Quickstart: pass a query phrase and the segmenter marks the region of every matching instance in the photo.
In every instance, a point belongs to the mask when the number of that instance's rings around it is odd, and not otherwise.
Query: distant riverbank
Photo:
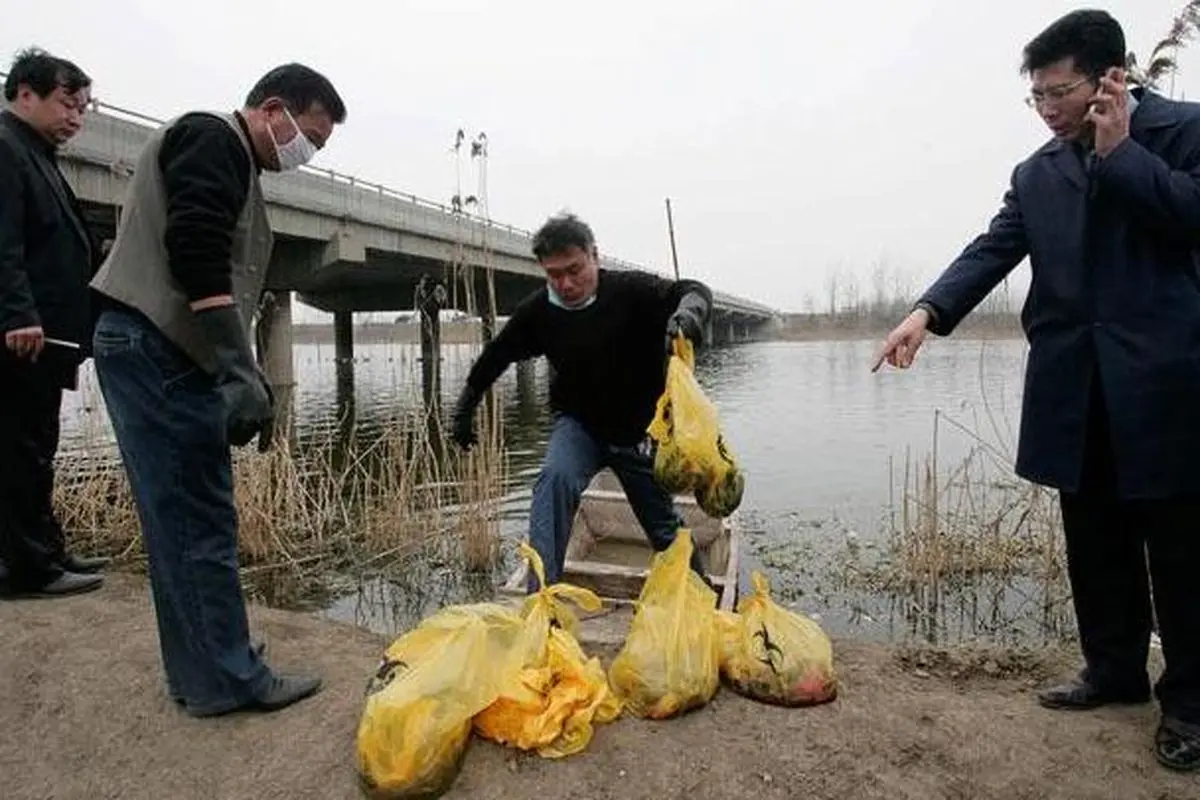
[[[844,314],[787,314],[780,328],[771,331],[765,338],[790,341],[825,341],[884,338],[900,318],[871,315]],[[367,344],[416,344],[421,340],[419,323],[402,321],[394,323],[373,322],[356,324],[354,328],[354,342]],[[955,331],[955,335],[971,338],[1021,338],[1023,334],[1018,317],[1010,314],[969,316]],[[442,321],[440,328],[442,342],[448,344],[477,344],[480,340],[480,323],[476,321]],[[334,327],[328,324],[297,324],[294,328],[294,341],[298,344],[334,344]],[[503,327],[503,319],[497,327]]]
[[[769,338],[792,341],[836,341],[856,339],[882,339],[903,319],[904,313],[885,315],[873,314],[789,314],[785,316],[782,328]],[[954,336],[966,338],[993,338],[997,339],[1020,338],[1024,336],[1018,315],[1013,314],[975,314],[967,317],[955,330]]]

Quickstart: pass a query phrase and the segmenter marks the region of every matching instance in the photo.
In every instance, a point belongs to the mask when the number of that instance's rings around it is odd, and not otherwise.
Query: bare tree
[[[839,297],[841,266],[833,266],[827,270],[827,276],[826,283],[828,302],[828,313],[831,317],[837,315],[839,308]]]

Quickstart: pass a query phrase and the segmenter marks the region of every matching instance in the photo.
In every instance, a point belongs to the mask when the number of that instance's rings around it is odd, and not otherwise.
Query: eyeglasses
[[[1049,87],[1042,90],[1034,89],[1023,99],[1030,108],[1035,108],[1047,102],[1055,104],[1065,99],[1079,87],[1089,82],[1091,78],[1085,77],[1069,84]]]

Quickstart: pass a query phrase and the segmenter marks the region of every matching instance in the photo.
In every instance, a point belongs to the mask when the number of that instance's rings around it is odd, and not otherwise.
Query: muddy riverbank
[[[834,647],[843,690],[837,703],[809,710],[784,710],[756,705],[723,690],[709,707],[681,719],[654,724],[627,718],[602,728],[586,753],[558,762],[520,756],[483,742],[474,742],[450,798],[571,798],[766,800],[791,797],[907,800],[1044,798],[1121,798],[1125,800],[1183,800],[1200,795],[1200,779],[1168,774],[1155,764],[1149,747],[1156,718],[1153,706],[1076,715],[1043,711],[1031,701],[1030,689],[1072,668],[1074,657],[1068,650],[913,652],[838,640]],[[255,606],[251,618],[275,665],[313,665],[325,675],[326,689],[313,699],[277,714],[191,721],[175,709],[162,692],[152,608],[142,579],[117,573],[101,593],[63,600],[0,602],[0,625],[7,645],[0,654],[0,726],[13,733],[0,741],[0,768],[9,800],[97,798],[358,798],[353,769],[354,733],[367,680],[386,641],[354,627]]]

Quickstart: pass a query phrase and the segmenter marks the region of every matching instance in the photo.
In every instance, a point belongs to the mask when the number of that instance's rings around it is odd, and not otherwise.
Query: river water
[[[920,460],[932,451],[935,412],[952,424],[938,425],[938,463],[951,464],[977,445],[976,434],[1004,453],[1015,450],[1026,343],[1012,339],[928,341],[916,366],[908,371],[869,372],[876,341],[861,340],[747,343],[704,353],[697,367],[698,379],[718,409],[729,442],[746,473],[747,486],[740,514],[747,533],[743,580],[750,569],[763,567],[787,602],[818,618],[827,631],[880,641],[903,634],[892,598],[856,596],[837,587],[830,561],[849,546],[881,547],[904,459]],[[537,473],[549,429],[546,364],[537,362],[532,381],[520,383],[513,367],[500,380],[512,485],[504,531],[509,537],[523,534],[529,487]],[[354,402],[357,424],[368,428],[394,416],[398,406],[419,403],[419,349],[413,344],[356,345]],[[338,405],[333,345],[307,344],[295,347],[297,425],[300,436],[334,426]],[[430,579],[426,598],[405,597],[408,616],[367,608],[363,590],[333,602],[326,613],[391,633],[439,604],[468,598],[470,588]],[[97,413],[93,377],[86,374],[83,392],[69,395],[64,412],[63,451],[104,426],[103,413]],[[443,401],[449,408],[478,348],[450,344],[443,349]],[[968,622],[962,635],[979,635],[980,627]]]

